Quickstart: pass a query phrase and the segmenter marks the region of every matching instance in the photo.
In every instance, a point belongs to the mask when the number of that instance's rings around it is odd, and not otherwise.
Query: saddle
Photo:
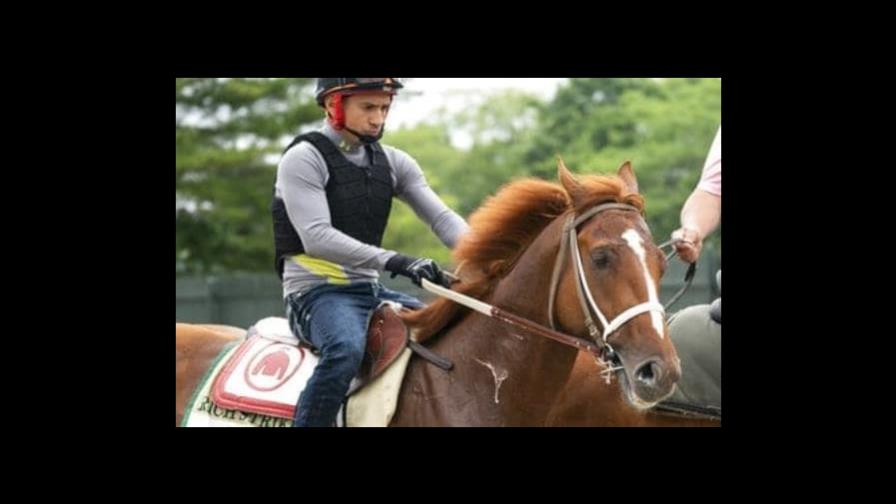
[[[269,317],[259,321],[249,329],[247,336],[214,379],[211,389],[211,401],[220,408],[290,419],[294,417],[296,402],[319,361],[316,350],[293,335],[285,318]],[[452,362],[435,354],[410,338],[410,333],[396,311],[402,308],[396,303],[383,302],[375,311],[369,323],[365,355],[358,375],[353,379],[346,397],[351,396],[375,380],[393,365],[407,348],[440,368],[448,370],[454,366]]]

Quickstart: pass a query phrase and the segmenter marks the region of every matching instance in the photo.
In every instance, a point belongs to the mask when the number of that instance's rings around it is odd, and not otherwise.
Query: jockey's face
[[[354,94],[343,98],[343,104],[345,116],[345,126],[364,135],[377,136],[383,127],[392,102],[392,95],[386,92],[375,91]]]

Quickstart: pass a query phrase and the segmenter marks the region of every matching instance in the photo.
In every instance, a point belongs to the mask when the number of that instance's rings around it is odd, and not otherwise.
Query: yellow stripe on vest
[[[348,278],[343,268],[335,263],[321,259],[312,257],[305,254],[299,254],[292,257],[295,262],[312,273],[327,278],[328,283],[340,285],[345,285],[350,283]]]

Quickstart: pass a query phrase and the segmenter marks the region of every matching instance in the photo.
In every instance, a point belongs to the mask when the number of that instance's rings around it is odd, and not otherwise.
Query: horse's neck
[[[529,333],[476,313],[471,313],[439,339],[436,349],[449,355],[462,370],[458,375],[475,382],[470,388],[486,398],[495,423],[506,425],[540,425],[545,419],[554,400],[567,379],[576,357],[576,350],[549,339]],[[561,223],[555,221],[544,230],[521,257],[511,273],[498,284],[487,302],[505,310],[547,326],[547,307],[552,270],[559,247]],[[497,399],[494,393],[497,387]]]

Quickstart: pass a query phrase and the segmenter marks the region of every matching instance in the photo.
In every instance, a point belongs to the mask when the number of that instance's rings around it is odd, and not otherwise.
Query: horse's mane
[[[453,256],[463,282],[454,283],[453,290],[480,300],[486,299],[500,280],[512,270],[518,260],[540,233],[555,219],[573,208],[578,214],[595,205],[606,202],[628,203],[643,211],[644,205],[643,199],[639,194],[630,192],[624,182],[617,176],[582,176],[578,181],[584,191],[572,198],[561,184],[530,178],[518,180],[504,186],[469,217],[470,231],[462,238],[453,251]],[[420,310],[401,316],[414,332],[418,342],[427,340],[461,317],[468,309],[450,300],[439,298]]]

